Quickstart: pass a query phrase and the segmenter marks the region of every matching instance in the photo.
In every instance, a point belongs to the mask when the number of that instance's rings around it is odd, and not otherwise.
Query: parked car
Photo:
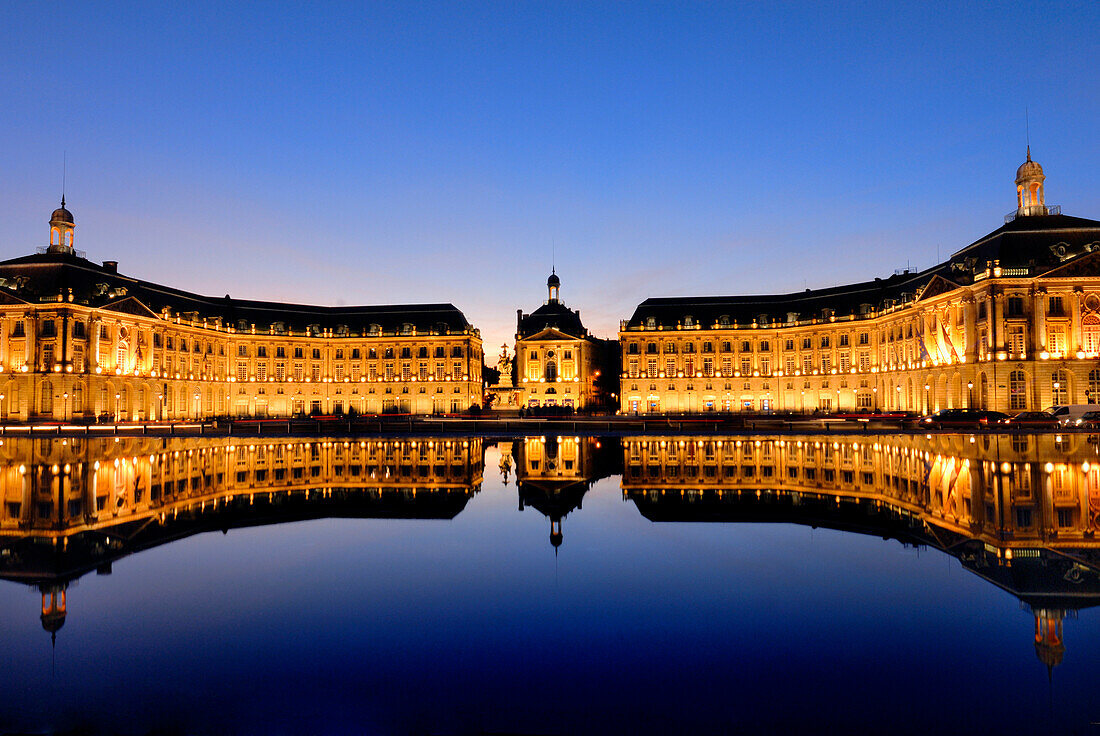
[[[925,416],[918,422],[918,426],[927,428],[976,427],[982,427],[998,424],[1009,417],[1005,413],[995,411],[957,408],[941,410],[929,416]]]
[[[1086,412],[1075,421],[1075,426],[1090,429],[1095,429],[1100,428],[1100,410]]]
[[[1057,405],[1049,407],[1045,411],[1053,416],[1063,425],[1072,425],[1087,412],[1100,411],[1100,404],[1077,404],[1073,405]]]
[[[1031,411],[1023,411],[1003,420],[1003,424],[1010,427],[1021,428],[1051,428],[1059,426],[1060,422],[1057,418],[1047,412]]]

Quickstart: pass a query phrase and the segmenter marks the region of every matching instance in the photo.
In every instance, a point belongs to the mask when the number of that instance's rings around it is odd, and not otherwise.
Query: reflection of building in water
[[[516,476],[520,510],[531,506],[550,519],[550,541],[556,550],[563,542],[562,520],[571,511],[580,509],[583,497],[596,480],[614,473],[618,447],[605,448],[606,441],[591,438],[545,436],[527,438],[513,442],[512,453],[516,461]]]
[[[108,574],[112,560],[199,532],[327,517],[449,519],[457,515],[481,486],[484,464],[481,439],[354,440],[281,438],[262,441],[227,438],[23,439],[7,439],[0,449],[0,578],[32,584],[42,592],[42,626],[53,635],[63,625],[66,613],[66,591],[70,582],[92,570]]]
[[[1063,657],[1062,620],[1079,609],[1100,604],[1100,469],[1094,435],[998,436],[939,435],[880,438],[815,436],[742,438],[684,437],[631,438],[623,441],[623,494],[651,521],[775,522],[804,524],[895,538],[904,543],[938,548],[959,559],[966,568],[1018,597],[1035,615],[1037,655],[1051,668]]]

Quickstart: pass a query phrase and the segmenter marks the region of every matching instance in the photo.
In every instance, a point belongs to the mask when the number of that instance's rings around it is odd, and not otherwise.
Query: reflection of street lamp
[[[967,385],[968,389],[968,408],[973,408],[973,381],[968,381]]]

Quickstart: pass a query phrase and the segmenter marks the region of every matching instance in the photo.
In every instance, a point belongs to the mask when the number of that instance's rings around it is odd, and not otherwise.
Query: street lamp
[[[930,402],[929,398],[930,384],[926,383],[924,387],[926,394],[926,399],[925,403],[926,413],[931,414],[931,409]]]
[[[1060,382],[1056,380],[1053,384],[1054,392],[1053,402],[1051,403],[1058,404],[1059,402],[1059,395],[1058,397],[1060,386]]]
[[[115,412],[115,422],[117,423],[120,418],[121,405],[120,404],[121,394],[116,392],[115,397],[116,401]]]
[[[968,381],[967,385],[968,389],[968,408],[973,408],[973,381]]]
[[[874,405],[874,412],[878,414],[877,391],[877,386],[872,388]]]
[[[901,393],[902,389],[899,384],[896,388],[896,392],[897,398],[896,405],[897,409],[901,410]]]

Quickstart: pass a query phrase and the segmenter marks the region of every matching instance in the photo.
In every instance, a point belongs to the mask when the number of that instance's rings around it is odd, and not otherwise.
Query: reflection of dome
[[[560,287],[560,280],[556,273],[552,273],[548,279],[547,284],[550,287]]]
[[[1065,651],[1065,645],[1060,641],[1053,643],[1043,641],[1035,643],[1036,654],[1040,661],[1044,663],[1048,668],[1052,668],[1062,663]]]
[[[43,629],[49,633],[54,634],[63,627],[66,617],[66,611],[52,611],[48,613],[44,613],[40,616]]]

